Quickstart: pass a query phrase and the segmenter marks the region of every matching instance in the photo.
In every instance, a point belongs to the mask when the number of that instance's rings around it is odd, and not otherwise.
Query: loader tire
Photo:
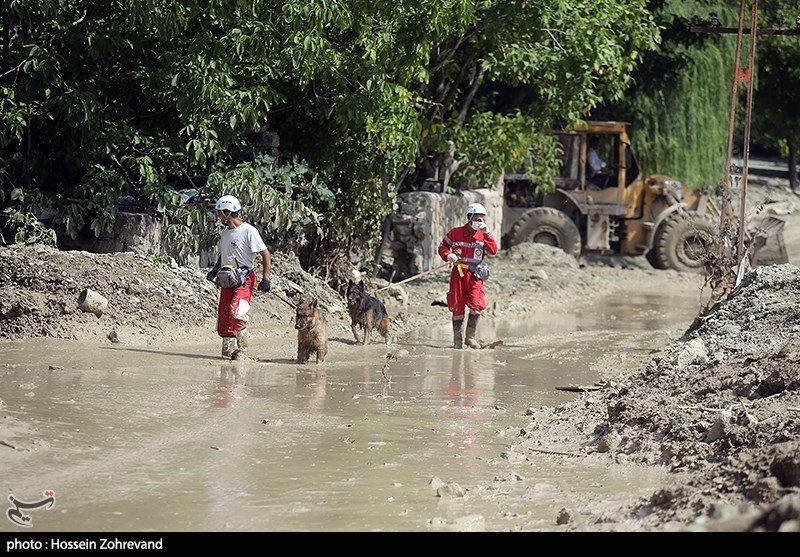
[[[701,273],[705,272],[705,263],[715,247],[717,232],[717,228],[711,220],[705,216],[693,213],[674,213],[666,219],[659,228],[656,234],[653,247],[647,258],[654,267],[662,269],[672,269],[677,271]]]
[[[667,269],[666,264],[659,259],[657,255],[657,251],[654,244],[654,248],[647,252],[645,256],[647,260],[653,268],[658,269]]]
[[[577,258],[581,255],[582,246],[580,233],[576,225],[568,215],[557,209],[546,207],[536,207],[523,214],[510,230],[508,237],[508,245],[512,246],[527,242],[541,243],[562,249],[565,252]]]

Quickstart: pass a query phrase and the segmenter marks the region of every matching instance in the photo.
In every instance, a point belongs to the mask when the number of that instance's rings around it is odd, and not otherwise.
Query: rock
[[[566,508],[562,508],[559,512],[556,519],[556,525],[563,525],[570,524],[573,520],[572,515]]]
[[[454,482],[446,482],[437,477],[433,477],[429,482],[434,492],[436,497],[449,498],[457,497],[456,498],[464,497],[466,492],[460,485]]]

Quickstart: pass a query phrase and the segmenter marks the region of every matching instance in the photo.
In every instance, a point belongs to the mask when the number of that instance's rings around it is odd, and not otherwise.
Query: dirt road
[[[446,334],[450,316],[442,304],[447,287],[447,273],[436,274],[381,292],[392,317],[393,344],[372,344],[357,358],[342,296],[300,269],[290,256],[276,253],[273,285],[278,296],[257,294],[251,324],[256,342],[250,357],[258,369],[243,381],[238,368],[220,364],[214,325],[215,291],[202,270],[171,267],[155,260],[126,254],[103,255],[14,247],[0,249],[0,293],[2,374],[18,388],[12,397],[5,393],[0,431],[0,461],[4,470],[21,470],[4,478],[6,492],[39,488],[33,478],[46,470],[56,478],[77,477],[112,477],[124,470],[125,484],[116,494],[94,492],[88,483],[80,496],[113,517],[122,504],[127,511],[107,529],[150,530],[153,522],[142,520],[148,503],[132,494],[164,471],[155,464],[168,457],[170,474],[186,475],[212,491],[215,484],[237,492],[248,504],[236,511],[221,497],[215,517],[239,517],[247,523],[247,509],[270,505],[270,497],[251,498],[253,478],[231,477],[225,458],[243,459],[256,471],[264,457],[251,448],[262,444],[292,456],[277,484],[292,483],[292,458],[307,464],[354,440],[368,463],[385,440],[347,435],[366,416],[365,405],[379,413],[388,400],[381,386],[383,363],[406,366],[412,399],[422,401],[437,380],[425,378],[433,354],[454,361]],[[496,501],[498,490],[524,508],[530,484],[507,481],[508,477],[532,478],[545,457],[553,467],[618,469],[620,475],[651,474],[641,495],[626,502],[588,501],[581,492],[561,493],[563,513],[549,519],[553,530],[797,529],[799,407],[795,339],[800,326],[795,310],[800,300],[800,279],[795,265],[765,267],[748,277],[730,299],[693,325],[688,322],[632,370],[608,353],[602,389],[568,397],[553,406],[528,408],[522,400],[479,426],[476,441],[452,447],[453,467],[466,466],[471,458],[499,461],[504,475],[470,476],[472,490],[450,501]],[[641,259],[580,262],[543,246],[522,246],[495,257],[487,290],[490,308],[477,336],[489,342],[504,336],[489,322],[571,314],[574,308],[647,290],[691,293],[700,309],[707,287],[700,276],[653,270]],[[294,299],[299,293],[319,299],[331,319],[330,364],[296,369],[293,312],[281,298]],[[62,412],[35,422],[25,420],[45,382],[64,391],[49,402]],[[76,300],[84,287],[96,290],[108,298],[108,309],[101,317],[78,310]],[[792,207],[784,233],[791,261],[800,261],[800,222]],[[465,382],[464,368],[484,360],[498,366],[492,350],[463,352],[453,372]],[[306,412],[332,399],[337,391],[345,392],[338,420]],[[323,418],[330,434],[308,444],[297,433]],[[159,387],[154,391],[131,379],[130,368],[150,368]],[[471,423],[468,382],[457,397],[464,424]],[[220,522],[198,515],[183,523],[187,529],[217,528]],[[429,347],[419,355],[408,337],[414,331],[427,331]],[[61,501],[71,524],[78,524],[89,510]],[[310,501],[288,500],[275,513],[303,513]],[[487,525],[456,512],[463,520],[455,529],[486,529]],[[529,347],[541,346],[544,338],[538,333],[516,339]],[[329,477],[346,497],[347,471]],[[80,417],[116,414],[114,424]],[[103,380],[83,383],[80,378],[96,371]],[[397,497],[376,485],[376,499]],[[233,419],[239,435],[219,426]],[[292,404],[272,393],[296,393]],[[409,427],[409,435],[420,436],[425,428]],[[428,485],[414,497],[431,498]],[[398,452],[383,462],[388,467],[402,455]],[[215,421],[214,412],[225,412],[226,421]],[[487,379],[472,374],[476,386]],[[268,484],[255,491],[273,493]],[[187,503],[199,494],[186,492]],[[204,443],[200,453],[192,439]],[[324,468],[326,477],[338,467]]]

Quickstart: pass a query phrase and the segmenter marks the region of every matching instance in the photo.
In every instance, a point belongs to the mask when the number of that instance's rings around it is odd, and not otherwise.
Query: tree
[[[376,186],[413,161],[419,129],[415,95],[405,86],[424,81],[429,46],[471,17],[468,2],[408,2],[236,0],[162,2],[122,0],[100,2],[41,0],[23,3],[5,3],[2,9],[3,56],[0,71],[0,152],[3,197],[38,214],[46,207],[56,225],[74,238],[89,225],[96,235],[113,227],[116,200],[130,194],[158,212],[173,214],[180,209],[179,188],[196,188],[212,200],[223,180],[209,180],[216,172],[224,176],[244,164],[257,172],[241,171],[234,182],[243,198],[280,200],[284,197],[259,191],[273,188],[293,199],[317,204],[296,221],[317,223],[317,238],[344,226],[340,239],[374,239],[374,219],[391,210],[392,202]],[[279,131],[285,140],[280,147],[315,164],[301,172],[265,183],[263,177],[275,174],[273,161],[262,164],[260,138],[263,131]],[[205,224],[202,210],[183,219],[184,229]],[[296,203],[286,208],[296,212],[307,205]],[[330,188],[314,179],[321,176],[331,181]]]
[[[470,184],[493,185],[504,169],[521,168],[540,178],[537,182],[550,185],[555,146],[553,139],[543,132],[557,121],[569,125],[579,122],[598,104],[618,101],[631,83],[631,74],[644,52],[657,48],[658,30],[643,1],[623,2],[604,0],[590,3],[564,0],[550,3],[516,2],[476,2],[474,21],[460,34],[453,34],[432,47],[429,65],[429,80],[421,91],[424,101],[420,152],[412,182],[417,185],[427,178],[442,181],[446,187],[453,178],[461,188]]]
[[[329,264],[319,254],[347,255],[353,250],[369,251],[380,238],[380,220],[392,212],[399,186],[416,187],[427,177],[440,176],[460,187],[492,184],[505,168],[534,163],[533,173],[553,166],[555,146],[541,132],[556,119],[572,125],[598,104],[620,99],[643,52],[656,48],[659,33],[642,0],[562,0],[546,3],[482,0],[181,0],[34,0],[1,4],[0,109],[0,188],[4,200],[37,215],[51,215],[53,225],[73,237],[90,229],[97,235],[112,228],[120,197],[132,196],[155,212],[170,216],[172,241],[194,250],[208,230],[205,206],[184,205],[179,190],[198,189],[198,199],[211,200],[221,192],[238,194],[261,219],[258,223],[272,237],[296,238],[306,266]],[[264,140],[276,131],[280,138],[280,151]],[[290,171],[280,170],[290,160]]]
[[[798,93],[800,89],[800,36],[767,35],[758,37],[756,44],[757,48],[755,90],[753,101],[752,135],[760,144],[778,149],[782,156],[788,158],[788,170],[790,185],[794,191],[800,190],[797,173],[798,153],[800,146],[800,99]],[[794,26],[796,3],[783,1],[770,3],[759,14],[759,27],[777,28],[781,25],[785,28]]]
[[[4,170],[0,177],[5,195],[39,212],[46,207],[54,216],[54,224],[75,238],[88,223],[96,235],[113,227],[117,199],[132,194],[161,214],[175,209],[180,204],[176,188],[194,186],[196,177],[207,175],[215,163],[225,160],[227,150],[259,126],[279,94],[260,77],[272,69],[264,53],[277,51],[280,45],[257,16],[264,3],[248,8],[240,2],[82,1],[37,0],[5,3],[2,14],[3,57],[0,72],[0,100],[6,116],[0,124],[0,155]]]
[[[702,24],[709,25],[710,14],[715,13],[725,27],[738,24],[738,6],[717,2],[699,1],[654,0],[648,3],[654,17],[662,29],[660,50],[647,52],[633,75],[634,82],[621,101],[601,107],[596,114],[602,118],[631,121],[631,137],[637,146],[637,156],[645,174],[658,173],[673,176],[692,188],[715,192],[724,177],[730,109],[730,99],[735,58],[735,36],[694,33],[690,31],[693,16],[698,16]]]

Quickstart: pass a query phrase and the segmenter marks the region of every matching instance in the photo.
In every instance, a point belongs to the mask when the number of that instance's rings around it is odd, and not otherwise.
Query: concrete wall
[[[160,252],[162,239],[167,224],[164,216],[159,217],[141,213],[117,212],[113,233],[101,235],[94,244],[95,253],[132,252],[143,256]]]
[[[191,254],[187,257],[181,258],[167,239],[165,234],[168,224],[166,216],[155,216],[143,213],[137,213],[118,211],[113,232],[103,234],[98,238],[91,237],[83,240],[79,243],[71,243],[64,246],[70,249],[81,249],[98,253],[131,252],[144,256],[158,254],[163,254],[171,256],[177,260],[179,264],[192,264],[203,268],[212,266],[216,260],[216,248],[211,252],[205,252],[198,254]]]
[[[500,242],[503,208],[502,191],[489,189],[476,189],[453,194],[426,192],[412,192],[401,194],[398,198],[398,211],[392,216],[390,238],[390,255],[393,272],[392,281],[398,281],[431,269],[443,263],[437,252],[438,247],[443,237],[452,227],[462,225],[466,222],[465,210],[468,205],[475,202],[483,204],[487,210],[486,221],[492,235]]]
[[[390,280],[396,281],[413,276],[441,265],[443,261],[439,258],[437,250],[442,238],[453,227],[466,223],[465,209],[471,203],[477,202],[485,205],[487,212],[486,221],[492,234],[500,244],[503,210],[502,186],[494,189],[475,189],[453,194],[429,192],[412,192],[401,194],[398,198],[398,209],[391,219],[391,227],[388,240],[389,249],[384,251],[382,263],[392,269]],[[130,251],[141,255],[164,254],[175,256],[165,237],[167,222],[165,217],[158,217],[141,213],[118,212],[114,232],[81,245],[66,246],[70,249],[82,249],[102,253]],[[215,249],[213,253],[206,252],[188,257],[191,261],[181,262],[206,267],[213,265],[217,256]]]

